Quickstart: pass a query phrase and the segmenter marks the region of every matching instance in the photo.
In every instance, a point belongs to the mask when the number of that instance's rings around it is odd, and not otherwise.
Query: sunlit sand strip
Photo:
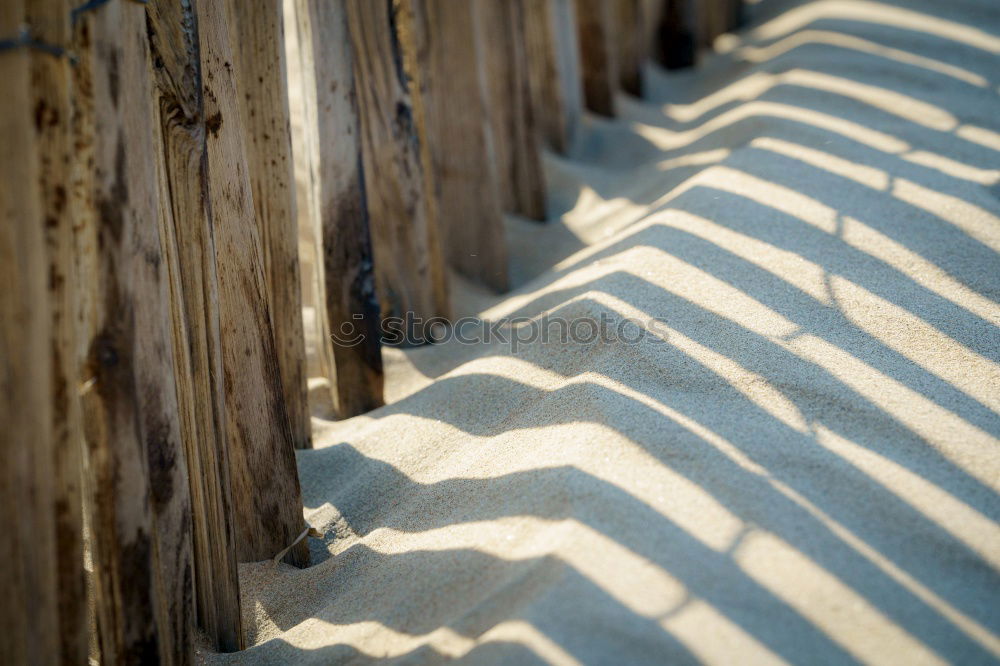
[[[688,191],[700,187],[710,187],[726,191],[743,197],[805,222],[829,234],[836,234],[839,214],[837,210],[809,196],[789,187],[769,181],[723,165],[717,165],[709,168],[690,179],[683,185],[671,192],[671,200]]]
[[[788,485],[772,476],[768,469],[756,462],[738,447],[692,418],[658,401],[620,385],[617,390],[650,405],[712,446],[748,472],[764,478],[778,492],[805,509],[827,527],[848,546],[870,561],[888,576],[947,618],[962,631],[996,655],[1000,656],[1000,638],[940,597],[850,531]],[[816,441],[855,465],[889,490],[914,506],[930,520],[978,553],[990,550],[993,554],[987,561],[995,560],[1000,549],[994,548],[993,543],[997,538],[997,525],[942,489],[898,465],[876,470],[870,462],[877,459],[880,463],[886,459],[865,448],[846,442],[821,425],[816,425]],[[697,345],[675,330],[658,325],[657,334],[664,334],[678,348],[700,361]],[[988,543],[986,547],[976,545],[984,534]],[[932,510],[927,510],[930,502],[935,503]],[[955,524],[961,521],[969,521],[959,527]]]
[[[867,446],[861,446],[818,424],[816,430],[816,441],[829,450],[846,460],[956,538],[996,569],[1000,571],[1000,525],[955,497],[945,490]],[[994,642],[994,650],[1000,652],[1000,642]]]
[[[777,39],[799,30],[816,21],[832,18],[881,24],[893,28],[902,28],[925,33],[964,44],[995,54],[1000,53],[1000,39],[980,29],[932,15],[867,0],[823,0],[792,9],[750,31],[747,37],[752,40],[766,40]]]
[[[745,104],[717,116],[693,129],[676,132],[665,128],[634,122],[632,127],[640,135],[662,150],[672,150],[682,148],[710,134],[747,119],[768,117],[799,122],[842,135],[846,138],[863,143],[879,151],[896,154],[907,151],[910,147],[908,143],[888,134],[874,130],[854,122],[829,114],[788,104],[772,102],[754,101]]]
[[[477,639],[461,635],[449,627],[442,627],[425,635],[412,635],[374,621],[365,621],[344,625],[338,625],[316,618],[310,618],[284,634],[283,639],[293,646],[302,650],[316,650],[333,645],[347,645],[357,650],[360,657],[374,660],[399,658],[425,646],[450,659],[457,659],[465,656],[478,645],[499,640],[519,644],[533,652],[541,659],[549,663],[573,666],[580,663],[557,644],[529,623],[521,620],[510,620],[499,623]],[[372,646],[379,646],[378,651],[372,651]]]
[[[847,160],[829,153],[786,140],[769,137],[760,137],[750,142],[753,147],[767,150],[793,158],[851,180],[876,190],[883,191],[888,189],[889,175],[883,170]],[[923,151],[912,151],[899,156],[904,160],[939,171],[955,178],[989,186],[1000,180],[1000,170],[979,169],[934,153]]]
[[[718,90],[689,104],[666,104],[661,109],[666,116],[680,122],[691,122],[714,109],[735,101],[741,101],[746,102],[757,98],[775,85],[776,76],[766,72],[754,72],[729,84]]]
[[[889,176],[884,170],[847,160],[832,154],[794,142],[770,137],[759,137],[750,142],[751,147],[766,150],[792,158],[873,189],[882,191],[887,190],[890,182]]]
[[[826,44],[867,53],[940,73],[979,87],[986,87],[989,83],[984,77],[965,69],[906,51],[893,48],[848,34],[824,30],[803,30],[765,47],[746,46],[739,49],[738,56],[752,62],[762,62],[773,59],[798,47],[811,44]]]
[[[994,131],[988,129],[966,124],[958,128],[955,133],[962,138],[993,150],[1000,151],[1000,134]]]
[[[703,488],[661,463],[644,448],[636,444],[630,447],[629,455],[643,461],[642,465],[623,468],[606,464],[606,459],[582,457],[574,447],[543,447],[544,438],[534,437],[540,444],[531,458],[510,460],[505,467],[509,473],[535,470],[540,463],[550,466],[571,465],[618,488],[667,517],[709,548],[722,552],[743,526],[741,521],[721,503]],[[588,372],[570,379],[515,357],[488,357],[467,364],[447,376],[482,374],[506,378],[546,392],[570,389],[575,386],[596,386],[623,395],[651,408],[657,404],[644,394],[630,389],[601,374]],[[523,439],[525,431],[548,432],[551,440],[566,441],[555,436],[556,430],[573,437],[592,439],[602,431],[608,431],[607,441],[621,434],[603,425],[594,423],[571,423],[547,426],[543,428],[520,428],[518,437]],[[413,477],[413,481],[431,483],[442,479],[435,476]],[[757,381],[753,386],[756,400],[762,401],[761,394],[764,390]],[[786,399],[773,410],[781,416],[781,409],[790,410]],[[771,394],[780,399],[780,394],[772,390]],[[452,427],[442,423],[445,429]],[[452,473],[446,469],[442,474]]]
[[[1000,365],[963,345],[902,308],[878,296],[847,279],[835,275],[830,278],[831,289],[843,315],[861,329],[887,346],[1000,415]]]
[[[785,660],[765,646],[761,641],[732,621],[711,604],[699,599],[692,599],[678,610],[661,621],[661,625],[678,639],[704,664],[788,664]]]
[[[999,441],[993,436],[829,342],[810,334],[796,335],[800,332],[797,325],[740,290],[670,254],[654,248],[647,248],[647,252],[657,255],[665,278],[659,286],[689,301],[693,304],[769,339],[775,344],[824,369],[836,378],[925,440],[927,444],[968,473],[990,487],[1000,488],[1000,471],[992,454]]]
[[[995,390],[1000,384],[1000,366],[961,344],[907,311],[840,276],[828,276],[822,267],[799,256],[694,215],[680,212],[665,219],[664,224],[682,229],[709,241],[809,294],[820,303],[833,304],[826,279],[835,287],[837,305],[846,318],[884,344],[993,410],[1000,414],[1000,394]],[[991,313],[997,318],[1000,307],[994,305]]]
[[[892,660],[900,660],[908,664],[943,664],[947,663],[923,644],[919,639],[891,620],[862,596],[779,537],[766,531],[751,531],[740,544],[734,556],[740,567],[751,577],[784,601],[819,628],[846,651],[864,663],[886,663]],[[838,599],[838,604],[816,603],[824,599]]]
[[[663,617],[659,624],[694,653],[707,658],[711,655],[740,657],[741,663],[785,663],[757,639],[702,599],[690,599],[684,585],[660,567],[636,555],[605,535],[575,521],[564,521],[573,531],[565,545],[522,540],[535,546],[513,556],[509,547],[494,549],[482,542],[497,530],[504,531],[503,525],[492,522],[462,525],[457,535],[450,530],[445,537],[449,548],[473,548],[510,561],[554,554],[635,614],[652,619]],[[481,636],[475,643],[481,644],[498,640],[513,640],[524,644],[540,656],[556,663],[575,663],[565,650],[533,628],[525,634],[522,620],[507,620]],[[392,533],[389,540],[403,551],[411,549],[425,550],[439,539],[436,532],[418,534]],[[712,627],[712,640],[706,640],[705,626]],[[457,643],[452,640],[448,654],[454,657]],[[643,595],[634,595],[635,589],[643,589]],[[521,518],[530,524],[541,521]],[[468,644],[465,653],[473,646]]]
[[[1000,639],[994,633],[960,611],[842,525],[788,485],[772,476],[768,469],[757,463],[738,447],[695,420],[659,402],[657,407],[664,415],[678,423],[725,455],[748,472],[763,478],[778,492],[806,510],[829,529],[850,548],[871,562],[887,575],[945,617],[964,633],[994,654],[1000,657]],[[904,481],[900,481],[898,474],[887,477],[883,471],[877,476],[871,476],[877,481],[887,481],[886,488],[906,501],[912,500],[914,492],[927,493],[915,508],[923,513],[928,498],[942,503],[933,511],[924,513],[926,517],[977,552],[982,552],[984,548],[975,546],[978,540],[976,528],[982,527],[983,521],[977,520],[978,512],[933,484],[910,472]],[[868,452],[869,457],[878,455],[851,443],[855,450],[849,450],[844,440],[831,443],[831,438],[836,436],[820,424],[816,428],[817,442],[853,463],[866,474],[872,466],[858,463],[862,458],[857,451]],[[971,519],[972,529],[954,530],[955,515]],[[990,522],[993,531],[986,538],[990,541],[996,529],[995,523]],[[678,333],[670,330],[669,340],[677,339]]]
[[[981,229],[997,229],[1000,218],[987,210],[958,197],[939,192],[902,178],[892,178],[892,195],[899,200],[927,211],[960,228],[974,238],[979,235],[991,240],[1000,237],[999,233],[984,234]],[[783,155],[856,182],[877,191],[888,190],[889,175],[881,170],[848,161],[826,152],[781,139],[762,137],[751,141],[751,146]],[[988,184],[999,175],[1000,171],[985,171],[952,162],[948,169],[966,169],[965,173],[972,181]],[[901,157],[914,162],[929,162],[942,170],[939,155],[913,152]],[[709,177],[712,172],[708,172],[704,177]]]
[[[912,276],[916,281],[946,298],[992,321],[997,319],[998,306],[987,298],[976,295],[970,290],[915,253],[853,218],[846,217],[841,220],[845,239],[852,247],[885,261],[904,274]],[[700,185],[722,189],[742,196],[785,213],[828,233],[835,234],[838,226],[838,212],[824,204],[796,191],[724,166],[715,166],[702,172],[671,194],[671,198]],[[956,197],[939,193],[903,179],[895,179],[893,187],[894,196],[957,226],[990,247],[1000,247],[1000,219],[988,211]],[[935,287],[931,275],[942,275],[944,285]],[[789,153],[799,157],[806,153]],[[921,273],[921,269],[929,269],[930,273]],[[879,237],[889,242],[881,244]],[[911,264],[916,259],[919,266]]]
[[[846,215],[842,223],[841,236],[843,241],[858,250],[866,252],[891,266],[921,286],[948,300],[957,306],[980,317],[1000,327],[1000,304],[978,293],[952,277],[937,265],[866,224]]]
[[[475,642],[481,645],[496,642],[520,643],[531,650],[544,662],[557,665],[576,666],[582,664],[563,648],[528,622],[523,620],[507,620],[498,624],[477,638]],[[468,652],[457,656],[465,656]]]
[[[974,313],[995,324],[1000,325],[1000,305],[970,289],[949,275],[936,265],[891,238],[854,218],[845,215],[841,221],[841,238],[851,246],[885,262],[922,286],[949,300],[959,307]],[[767,150],[784,155],[879,191],[888,189],[889,177],[884,171],[848,161],[831,154],[795,143],[769,137],[760,137],[750,144],[755,148]],[[908,159],[916,153],[912,153],[903,157]],[[986,211],[981,212],[986,215],[991,215]]]
[[[794,69],[778,76],[781,83],[813,88],[851,98],[919,125],[941,131],[950,131],[958,126],[958,120],[951,113],[934,105],[886,88],[861,83],[842,77],[804,69]]]
[[[864,541],[793,489],[782,482],[772,479],[771,484],[780,492],[810,512],[836,536],[879,569],[886,575],[943,616],[958,629],[992,653],[1000,658],[1000,637],[961,611],[897,565],[890,559]],[[955,519],[948,514],[939,511],[924,516],[955,536],[950,529]],[[831,432],[821,426],[817,426],[817,442],[829,445]],[[955,499],[959,506],[948,505],[953,509],[957,509],[962,517],[973,509]],[[898,484],[886,488],[906,501],[907,497],[899,493]],[[922,483],[932,486],[937,496],[948,494],[936,486],[920,479]],[[828,446],[831,451],[843,455],[845,451]]]
[[[826,341],[811,335],[803,335],[786,342],[785,346],[802,358],[821,367],[922,438],[928,445],[968,474],[992,489],[1000,490],[1000,472],[994,452],[1000,440],[913,390]]]
[[[741,233],[702,217],[680,210],[668,216],[658,216],[656,221],[663,226],[682,230],[717,246],[799,289],[823,305],[833,305],[826,284],[827,273],[824,268],[794,252],[782,249],[749,235]]]
[[[898,177],[893,184],[893,195],[897,198],[934,215],[950,223],[972,237],[1000,253],[1000,218],[983,208],[958,197],[942,193]]]
[[[914,151],[901,155],[902,159],[940,172],[955,178],[965,180],[987,186],[991,186],[1000,181],[1000,170],[992,169],[983,169],[965,164],[937,154],[925,151]]]
[[[554,521],[539,517],[523,515],[509,518],[462,523],[419,532],[409,532],[381,528],[372,533],[367,541],[373,549],[384,555],[402,554],[416,551],[429,552],[471,549],[505,561],[529,561],[536,558],[556,557],[632,612],[644,617],[659,617],[678,605],[685,598],[687,590],[684,584],[656,563],[634,552],[606,534],[572,518]],[[643,595],[633,594],[636,589],[645,590]]]
[[[777,491],[805,509],[830,529],[851,548],[870,561],[887,575],[944,616],[963,632],[992,652],[1000,657],[1000,640],[995,635],[944,600],[820,509],[786,484],[772,477],[768,470],[751,459],[737,447],[691,418],[642,393],[600,375],[587,373],[574,380],[599,383],[655,409],[710,444],[749,472],[762,477]],[[902,499],[910,503],[930,520],[978,553],[994,552],[986,561],[995,561],[998,550],[993,544],[999,538],[996,525],[970,507],[940,488],[898,465],[891,465],[880,468],[871,462],[877,459],[880,463],[885,459],[867,449],[841,440],[833,441],[834,433],[818,425],[818,441],[833,452],[844,457]],[[657,326],[657,333],[665,333],[671,344],[729,380],[728,368],[712,363],[712,353],[673,329]],[[625,316],[638,317],[638,312],[630,312],[630,306],[618,300],[617,304]],[[683,628],[672,627],[679,639],[684,640]],[[616,305],[617,299],[605,296],[609,305]],[[983,537],[987,540],[986,546],[976,545]],[[690,647],[695,650],[706,648],[692,643]],[[521,372],[514,373],[522,376],[529,371],[527,367]]]

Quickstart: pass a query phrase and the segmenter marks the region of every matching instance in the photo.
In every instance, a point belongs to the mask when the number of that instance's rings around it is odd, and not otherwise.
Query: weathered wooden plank
[[[574,0],[524,0],[525,19],[524,24],[526,49],[529,65],[529,80],[532,106],[541,126],[543,136],[549,148],[566,155],[572,149],[582,117],[583,97],[580,69],[580,53],[577,36]]]
[[[176,400],[166,273],[161,252],[156,164],[150,66],[144,7],[133,3],[107,3],[80,14],[75,48],[80,62],[74,69],[75,130],[80,182],[73,190],[81,195],[80,234],[91,234],[95,241],[84,245],[94,251],[91,280],[80,274],[81,283],[92,285],[93,331],[88,333],[84,413],[91,487],[93,491],[91,525],[98,632],[102,659],[108,663],[189,663],[192,656],[193,583],[189,489]]]
[[[282,0],[240,0],[236,5],[230,0],[230,32],[236,60],[241,115],[246,133],[246,147],[253,198],[263,246],[264,271],[267,282],[280,374],[293,442],[296,448],[311,448],[311,432],[305,364],[306,360],[302,319],[302,295],[298,251],[297,224],[286,77]]]
[[[307,192],[316,252],[318,318],[323,332],[321,353],[326,356],[335,410],[341,419],[356,415],[383,405],[383,373],[379,327],[380,315],[376,292],[362,156],[353,58],[344,4],[313,0],[297,0],[295,8],[305,122],[303,147],[309,164],[311,186]],[[336,342],[329,334],[337,332]]]
[[[646,61],[657,61],[657,37],[665,8],[665,0],[640,0],[640,26],[642,43],[641,47]]]
[[[69,202],[71,148],[70,64],[68,58],[33,52],[31,60],[32,99],[29,106],[34,114],[35,139],[40,158],[36,192],[40,200],[48,264],[48,304],[51,321],[50,331],[52,423],[53,503],[57,565],[56,571],[59,624],[54,634],[58,637],[61,662],[68,664],[83,663],[88,652],[87,606],[83,552],[81,462],[83,444],[77,386],[79,381],[77,369],[73,257],[74,247],[73,224]],[[26,19],[35,38],[53,45],[68,45],[71,40],[68,0],[37,0],[28,4]]]
[[[307,132],[305,81],[303,54],[300,47],[297,0],[283,0],[283,14],[285,26],[285,41],[293,164],[296,192],[300,271],[302,283],[303,316],[306,342],[307,374],[310,378],[319,377],[328,379],[329,403],[331,410],[334,405],[333,389],[335,382],[335,374],[332,344],[326,344],[330,337],[323,328],[326,318],[318,315],[319,274],[316,267],[319,256],[318,243],[315,237],[315,218],[313,208],[310,151],[311,133]],[[319,405],[313,404],[310,389],[310,409],[316,409]]]
[[[619,74],[616,58],[616,47],[614,38],[616,19],[610,0],[576,0],[577,27],[580,46],[582,75],[585,104],[588,109],[602,115],[611,117],[615,116],[615,94],[618,88]]]
[[[60,645],[51,635],[59,625],[57,565],[53,473],[53,365],[51,357],[53,328],[50,314],[45,237],[45,209],[38,184],[42,171],[41,142],[34,115],[36,96],[32,83],[36,59],[55,57],[35,50],[17,49],[0,54],[0,72],[7,96],[0,112],[0,143],[4,148],[4,159],[0,160],[0,249],[0,358],[0,461],[0,584],[3,590],[0,611],[3,638],[0,642],[0,662],[7,664],[58,664]],[[19,0],[0,3],[0,36],[15,38],[26,19],[24,4]],[[42,33],[38,38],[53,39],[52,33]]]
[[[215,250],[208,192],[205,131],[201,85],[197,25],[193,6],[177,2],[156,2],[148,7],[148,28],[154,68],[157,136],[162,238],[171,288],[172,323],[178,402],[191,491],[198,624],[218,651],[229,652],[244,648],[233,521],[225,411]]]
[[[645,30],[645,0],[613,0],[615,13],[614,41],[617,47],[616,58],[618,65],[619,84],[624,91],[636,97],[641,97],[643,93],[643,67],[648,54],[648,42]]]
[[[731,0],[704,0],[697,4],[696,10],[697,18],[697,27],[700,47],[711,49],[716,38],[733,27],[731,22],[732,16]]]
[[[726,30],[730,31],[738,29],[744,26],[746,19],[744,0],[725,0],[726,6]]]
[[[406,317],[408,313],[424,319],[449,315],[448,288],[442,253],[429,150],[426,141],[425,119],[417,74],[414,70],[413,16],[408,0],[373,2],[369,0],[346,0],[350,35],[354,51],[366,194],[369,208],[377,290],[382,317]]]
[[[696,58],[698,33],[695,0],[663,0],[662,10],[660,14],[653,47],[654,58],[659,64],[668,69],[675,69],[694,66]]]
[[[229,445],[230,477],[235,523],[235,540],[239,562],[269,559],[292,543],[303,530],[304,521],[291,432],[286,411],[263,268],[263,250],[252,197],[228,26],[226,7],[221,3],[207,1],[196,4],[204,101],[208,169],[207,177],[217,264],[223,375]],[[308,564],[308,545],[303,539],[285,555],[285,561],[298,566]]]
[[[482,68],[478,32],[479,26],[474,14],[478,3],[446,0],[412,0],[415,11],[416,65],[421,73],[422,92],[427,114],[427,135],[437,188],[440,226],[447,260],[459,273],[499,291],[506,291],[508,283],[507,248],[504,224],[497,188],[497,176]]]
[[[504,210],[535,220],[546,220],[546,188],[540,150],[541,132],[531,103],[525,35],[525,21],[524,0],[476,0],[480,25],[477,33],[483,41],[481,51],[487,88],[487,114],[491,122],[498,190]]]

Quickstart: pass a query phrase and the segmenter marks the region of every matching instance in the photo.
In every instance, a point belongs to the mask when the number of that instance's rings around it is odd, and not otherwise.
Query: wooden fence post
[[[44,224],[34,221],[44,229],[48,263],[48,303],[51,326],[51,355],[52,447],[56,558],[57,603],[59,614],[58,637],[62,663],[81,663],[86,659],[88,647],[86,586],[83,557],[81,466],[83,449],[82,426],[77,388],[79,383],[75,313],[75,290],[77,282],[73,274],[74,239],[72,211],[69,205],[72,145],[70,65],[68,58],[31,52],[32,98],[29,108],[34,111],[37,148],[40,156],[38,184]],[[68,0],[38,0],[27,4],[27,25],[32,26],[33,36],[47,43],[64,46],[72,41]],[[40,451],[45,445],[42,439],[38,444]],[[35,306],[44,310],[45,304],[39,303]]]
[[[305,123],[303,143],[311,175],[307,202],[316,250],[317,290],[317,318],[324,333],[319,340],[320,354],[325,356],[336,413],[344,419],[383,405],[383,373],[380,338],[380,313],[376,291],[362,157],[354,63],[344,4],[316,0],[296,0],[298,42]]]
[[[578,130],[582,114],[583,99],[574,5],[573,0],[526,0],[524,5],[525,15],[525,40],[529,63],[529,77],[531,100],[535,115],[539,120],[544,138],[549,147],[559,153],[566,154],[572,149]]]
[[[263,268],[263,251],[250,184],[226,12],[223,4],[207,0],[197,3],[196,12],[199,37],[207,149],[207,177],[218,272],[222,359],[237,556],[240,562],[266,560],[289,546],[303,532],[304,520],[292,438],[282,388]],[[307,566],[310,552],[304,538],[288,551],[284,560],[297,566]]]
[[[91,523],[99,649],[105,663],[188,663],[192,657],[193,576],[191,556],[190,495],[176,399],[167,284],[159,234],[159,206],[156,167],[150,67],[145,8],[136,3],[106,3],[79,13],[75,48],[80,60],[74,71],[76,150],[79,165],[80,233],[91,237],[80,244],[95,254],[80,263],[93,269],[93,275],[78,275],[81,285],[93,285],[93,292],[85,296],[92,305],[93,329],[89,332],[83,408],[93,497]]]
[[[588,109],[604,116],[613,117],[615,113],[615,97],[619,80],[619,71],[616,59],[615,29],[616,19],[610,0],[576,0],[578,40],[580,45],[582,76],[585,102]]]
[[[541,221],[546,219],[546,188],[539,143],[541,134],[535,111],[532,107],[525,37],[525,21],[524,0],[475,0],[480,25],[477,32],[483,40],[480,54],[483,59],[487,89],[487,112],[491,125],[499,194],[504,210],[532,219]]]
[[[620,87],[626,92],[636,97],[641,97],[643,93],[643,66],[648,54],[648,43],[645,31],[645,0],[613,0],[615,11],[614,39],[617,46],[616,54],[618,65]]]
[[[413,80],[413,17],[408,3],[401,0],[374,2],[370,0],[346,0],[350,35],[354,51],[366,192],[370,216],[376,283],[382,317],[405,317],[408,313],[426,319],[450,314],[447,277],[443,263],[424,113],[418,82]]]
[[[267,282],[274,333],[286,409],[295,448],[311,448],[311,427],[307,393],[296,209],[283,32],[282,0],[241,0],[236,5],[230,0],[230,31],[234,51],[241,112],[246,135],[246,148],[254,203],[263,246],[264,271]]]
[[[170,277],[177,393],[191,489],[198,622],[218,651],[231,652],[244,648],[237,567],[223,376],[216,256],[206,169],[206,135],[201,84],[197,22],[192,5],[178,2],[158,2],[148,5],[148,29],[154,66],[156,114],[153,125],[158,129],[161,223],[166,263]]]
[[[663,4],[656,31],[653,51],[656,61],[667,69],[676,69],[695,65],[697,47],[697,21],[696,0],[661,0]]]
[[[431,153],[438,198],[439,219],[445,251],[450,264],[463,275],[499,291],[507,290],[508,278],[506,234],[497,188],[496,166],[485,95],[475,2],[444,0],[413,0],[416,22],[416,65],[420,73],[427,118],[427,139]]]
[[[0,460],[0,560],[0,583],[4,592],[0,604],[0,626],[4,626],[4,637],[0,644],[0,661],[6,664],[52,664],[60,662],[60,644],[52,635],[60,626],[55,502],[58,495],[54,475],[54,374],[60,372],[51,355],[53,335],[46,249],[47,206],[39,184],[44,172],[44,161],[60,156],[41,154],[46,144],[51,150],[67,119],[65,115],[53,117],[44,106],[40,125],[35,119],[36,105],[51,92],[36,85],[35,72],[49,67],[37,60],[60,57],[23,47],[0,53],[0,71],[8,96],[0,112],[0,138],[5,154],[0,164],[0,282],[4,286],[0,306],[0,382]],[[15,39],[28,18],[23,2],[12,0],[0,4],[0,36]],[[58,21],[54,28],[31,36],[53,44],[63,35]],[[57,115],[66,111],[58,105],[50,111]]]

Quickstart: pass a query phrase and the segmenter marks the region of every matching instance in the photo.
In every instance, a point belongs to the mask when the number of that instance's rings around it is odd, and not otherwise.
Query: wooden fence
[[[0,5],[0,76],[10,96],[0,111],[0,248],[2,355],[0,506],[1,663],[10,664],[84,663],[90,655],[105,663],[190,663],[196,627],[222,652],[244,648],[237,564],[277,557],[302,568],[310,562],[294,450],[311,446],[301,295],[312,294],[320,371],[330,379],[331,404],[342,419],[379,407],[384,399],[379,324],[387,316],[448,316],[448,267],[497,291],[508,287],[504,216],[546,220],[543,151],[571,153],[584,111],[613,117],[621,91],[641,96],[647,59],[672,67],[693,64],[697,50],[739,21],[739,3],[728,0],[338,0],[94,0],[74,7],[69,0],[5,0]],[[331,335],[349,330],[364,337],[357,345],[335,344]]]

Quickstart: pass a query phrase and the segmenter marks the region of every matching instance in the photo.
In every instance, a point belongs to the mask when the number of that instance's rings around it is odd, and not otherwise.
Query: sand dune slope
[[[509,221],[517,290],[498,299],[461,287],[459,309],[493,321],[512,317],[519,342],[449,342],[409,351],[388,350],[391,404],[349,422],[315,421],[317,448],[298,455],[308,521],[329,536],[312,544],[318,563],[305,571],[264,563],[243,567],[244,606],[256,645],[240,655],[202,655],[208,662],[295,663],[432,663],[461,656],[473,663],[997,663],[1000,646],[1000,14],[994,1],[821,0],[803,4],[762,4],[752,25],[694,76],[650,72],[650,100],[623,99],[621,120],[590,120],[573,158],[548,158],[554,220],[547,225]],[[591,342],[589,321],[604,326],[605,335]],[[562,340],[558,320],[578,322]],[[548,340],[532,335],[546,323]]]

